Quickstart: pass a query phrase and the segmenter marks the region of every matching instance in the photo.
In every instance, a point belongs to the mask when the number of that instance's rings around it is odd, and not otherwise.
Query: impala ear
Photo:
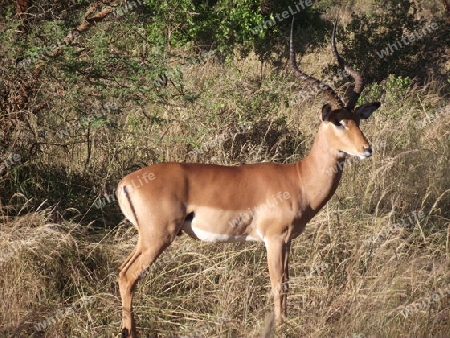
[[[372,102],[374,103],[365,104],[356,108],[354,112],[359,115],[360,119],[366,119],[371,116],[372,113],[380,107],[380,102]]]
[[[321,121],[327,121],[330,115],[331,115],[332,109],[331,105],[327,103],[322,108],[322,112],[320,117],[321,119]]]

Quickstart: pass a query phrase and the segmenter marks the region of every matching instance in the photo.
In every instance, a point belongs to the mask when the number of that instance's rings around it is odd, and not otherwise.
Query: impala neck
[[[314,143],[308,156],[297,163],[298,167],[300,183],[303,198],[307,205],[313,210],[319,210],[332,196],[337,188],[342,175],[345,157],[339,154],[338,150],[334,148],[331,143],[327,138],[322,124],[315,138]]]

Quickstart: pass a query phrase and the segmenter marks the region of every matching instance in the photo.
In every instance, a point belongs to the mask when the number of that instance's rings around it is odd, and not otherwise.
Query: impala
[[[138,244],[119,269],[118,281],[122,303],[122,337],[137,337],[132,308],[132,296],[136,282],[142,274],[174,240],[183,231],[195,239],[211,242],[259,241],[265,244],[274,304],[274,313],[277,324],[281,324],[286,312],[289,250],[292,240],[301,234],[309,220],[322,208],[335,192],[342,175],[342,165],[347,155],[357,156],[363,159],[372,156],[371,146],[359,128],[360,119],[367,119],[381,104],[376,102],[354,107],[364,85],[361,74],[350,67],[339,55],[335,43],[335,27],[332,34],[332,51],[338,62],[355,80],[355,86],[348,96],[347,105],[343,102],[332,88],[299,70],[295,57],[292,25],[290,35],[290,63],[295,75],[309,85],[318,87],[328,98],[331,104],[325,104],[319,115],[321,122],[310,153],[304,159],[292,164],[261,163],[236,166],[190,163],[161,163],[149,166],[132,173],[121,180],[117,188],[118,202],[123,213],[139,232]],[[339,168],[333,172],[328,168]]]

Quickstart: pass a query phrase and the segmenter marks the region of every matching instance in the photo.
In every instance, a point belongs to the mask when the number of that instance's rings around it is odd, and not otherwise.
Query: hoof
[[[122,334],[121,337],[124,338],[128,338],[129,336],[129,332],[127,328],[123,328],[122,330]]]

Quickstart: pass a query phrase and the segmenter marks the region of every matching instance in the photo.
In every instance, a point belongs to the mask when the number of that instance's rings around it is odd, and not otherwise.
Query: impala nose
[[[363,147],[364,152],[367,156],[371,156],[372,154],[372,150],[371,146],[367,146],[369,147]]]

